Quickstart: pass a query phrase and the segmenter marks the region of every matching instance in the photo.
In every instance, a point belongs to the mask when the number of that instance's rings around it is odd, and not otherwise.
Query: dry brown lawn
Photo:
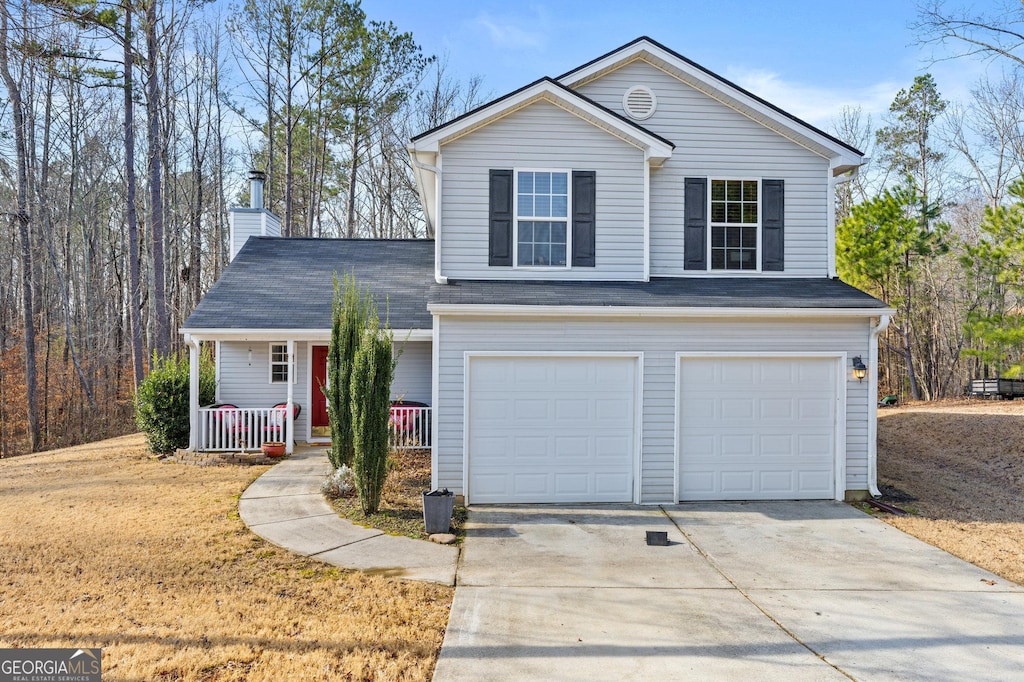
[[[266,467],[196,467],[155,461],[148,456],[141,436],[129,436],[63,450],[0,460],[0,647],[103,647],[104,680],[429,680],[445,629],[453,589],[343,571],[275,547],[250,533],[237,516],[237,496]]]
[[[886,521],[908,533],[1014,582],[1024,584],[1024,401],[975,401],[942,402],[879,410],[878,445],[879,481],[888,499],[914,513],[911,517],[882,516]]]

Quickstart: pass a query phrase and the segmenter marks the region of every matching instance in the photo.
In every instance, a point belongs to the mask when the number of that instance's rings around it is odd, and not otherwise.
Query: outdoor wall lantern
[[[863,362],[861,356],[856,356],[852,358],[853,375],[860,383],[866,377],[867,368]]]

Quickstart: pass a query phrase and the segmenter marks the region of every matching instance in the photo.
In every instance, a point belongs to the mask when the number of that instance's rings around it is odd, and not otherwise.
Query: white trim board
[[[179,328],[178,333],[203,341],[209,340],[224,341],[251,341],[284,342],[290,339],[298,341],[311,341],[329,343],[331,335],[331,329],[201,329]],[[396,328],[385,331],[390,331],[396,342],[408,341],[428,341],[432,339],[432,329],[418,329]]]
[[[581,306],[479,304],[431,304],[427,306],[432,315],[471,316],[559,317],[586,317],[605,318],[616,317],[639,318],[711,318],[734,317],[757,318],[823,318],[834,317],[851,318],[876,317],[895,314],[896,310],[889,308],[771,308],[725,307]]]
[[[650,164],[659,165],[671,157],[674,146],[651,132],[623,120],[571,90],[567,90],[552,80],[546,78],[540,80],[436,129],[413,139],[410,146],[417,152],[440,152],[440,146],[459,138],[538,101],[546,101],[598,127],[608,133],[646,152]]]

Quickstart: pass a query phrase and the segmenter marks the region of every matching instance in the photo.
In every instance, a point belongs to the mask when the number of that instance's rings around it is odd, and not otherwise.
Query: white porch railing
[[[199,409],[198,450],[203,451],[233,451],[258,450],[263,442],[271,441],[286,442],[287,418],[287,410],[279,408],[232,408],[217,407]]]
[[[407,406],[392,405],[389,426],[391,433],[390,440],[392,447],[399,449],[428,448],[432,446],[431,408],[427,407]]]
[[[237,408],[216,407],[199,409],[198,451],[234,451],[259,450],[263,442],[270,441],[287,442],[287,410],[279,408]],[[428,407],[404,406],[392,406],[389,424],[391,446],[400,449],[429,448],[432,444],[432,409]]]

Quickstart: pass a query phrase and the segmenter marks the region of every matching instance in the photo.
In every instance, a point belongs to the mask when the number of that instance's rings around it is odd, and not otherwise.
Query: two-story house
[[[232,215],[234,260],[182,328],[196,356],[199,340],[217,341],[218,399],[255,413],[280,401],[303,405],[298,418],[287,417],[289,440],[316,442],[329,434],[322,394],[334,272],[351,272],[385,304],[401,353],[392,396],[428,404],[434,485],[464,494],[468,503],[622,502],[663,503],[691,500],[838,499],[875,490],[877,337],[893,310],[835,278],[835,185],[849,179],[863,161],[862,153],[648,38],[640,38],[555,79],[544,78],[412,139],[409,149],[432,241],[273,239],[276,217],[261,208],[241,209]],[[217,415],[193,398],[193,448],[216,447]]]

